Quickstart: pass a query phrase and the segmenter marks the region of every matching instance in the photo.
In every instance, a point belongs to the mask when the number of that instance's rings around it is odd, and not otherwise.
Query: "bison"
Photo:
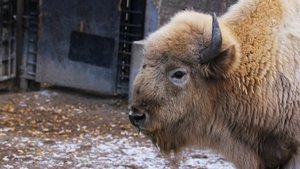
[[[217,18],[214,14],[210,15],[189,10],[178,12],[168,23],[145,39],[144,52],[144,61],[135,80],[130,107],[129,118],[132,124],[139,129],[146,135],[165,153],[173,151],[177,152],[186,147],[196,147],[209,148],[218,152],[234,163],[237,168],[242,169],[300,169],[300,49],[300,0],[241,0],[233,6],[225,14]]]

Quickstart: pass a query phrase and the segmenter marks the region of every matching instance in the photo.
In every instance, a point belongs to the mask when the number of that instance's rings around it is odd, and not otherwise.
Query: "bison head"
[[[199,140],[208,140],[212,129],[216,122],[218,114],[217,109],[221,101],[222,89],[220,84],[227,81],[239,64],[239,47],[234,35],[232,35],[226,25],[216,19],[215,15],[211,16],[190,11],[183,11],[172,18],[170,22],[149,36],[145,42],[144,53],[144,62],[136,78],[132,95],[132,102],[130,108],[129,118],[133,125],[137,127],[165,152],[176,151],[188,145],[199,144]]]

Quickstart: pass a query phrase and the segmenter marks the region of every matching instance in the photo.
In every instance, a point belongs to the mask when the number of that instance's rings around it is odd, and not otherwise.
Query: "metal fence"
[[[1,50],[0,51],[0,81],[6,81],[15,77],[16,75],[16,1],[10,0],[0,0],[0,21],[2,22],[0,26],[0,42],[1,40],[0,46]]]
[[[118,91],[122,93],[127,93],[128,89],[129,78],[130,70],[130,59],[132,54],[131,51],[133,42],[143,39],[144,35],[144,25],[145,11],[146,1],[142,0],[123,0],[121,4],[120,28],[119,40],[118,61],[117,87]]]

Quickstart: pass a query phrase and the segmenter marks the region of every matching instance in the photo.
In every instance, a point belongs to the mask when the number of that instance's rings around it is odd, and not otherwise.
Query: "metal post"
[[[23,56],[22,58],[23,52],[23,43],[24,25],[23,21],[24,9],[24,0],[17,0],[17,12],[16,21],[17,19],[16,26],[16,70],[17,68],[16,73],[17,77],[16,79],[17,83],[21,89],[27,89],[28,87],[28,83],[26,79],[22,77],[22,76],[24,72]]]

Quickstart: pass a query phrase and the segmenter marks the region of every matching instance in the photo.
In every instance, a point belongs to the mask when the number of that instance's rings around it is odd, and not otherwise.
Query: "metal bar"
[[[34,72],[27,72],[27,74],[34,76],[37,74]]]
[[[127,10],[123,10],[120,12],[125,13],[134,14],[138,14],[142,15],[144,13],[140,11]]]
[[[119,66],[130,67],[130,64],[118,63]]]
[[[38,16],[38,13],[34,12],[30,12],[30,15],[33,16]]]
[[[120,40],[119,43],[121,43],[130,44],[130,46],[133,42],[132,41]]]
[[[14,58],[14,56],[8,57],[10,56],[5,57],[4,55],[2,58],[2,61],[7,61],[15,59]]]
[[[13,59],[14,58],[13,53],[13,49],[14,45],[13,43],[14,41],[10,38],[12,34],[13,29],[12,25],[9,25],[9,37],[10,35],[8,42],[8,54],[6,58],[3,58],[2,62],[3,63],[3,61],[8,61],[5,63],[4,64],[6,64],[5,68],[8,69],[4,71],[8,77],[12,77],[12,73],[13,73],[11,68]]]
[[[34,43],[35,45],[36,41],[37,40],[28,40],[29,43]]]
[[[29,24],[33,26],[38,26],[38,22],[37,24],[36,20],[31,19],[27,21],[29,22]]]
[[[37,28],[32,28],[34,29],[30,29],[27,31],[34,33],[38,32]]]
[[[12,25],[14,22],[15,21],[7,20],[3,20],[2,23],[6,28],[8,25]]]
[[[10,5],[11,1],[7,1],[0,3],[0,6],[3,6]]]
[[[6,74],[9,78],[11,73],[10,70],[11,72],[11,66],[10,68],[11,64],[11,62],[13,55],[12,57],[12,52],[11,50],[13,46],[13,44],[11,42],[10,40],[8,43],[8,55],[7,57],[2,59],[2,63],[7,65],[7,70],[3,72],[6,72],[5,76]],[[7,61],[7,63],[4,63],[4,61]],[[10,30],[11,32],[11,29]]]
[[[23,53],[23,37],[24,29],[23,24],[24,6],[24,1],[22,0],[17,0],[17,14],[16,21],[17,19],[16,28],[16,59],[17,57],[16,64],[17,66],[16,71],[17,79],[20,78],[18,84],[22,84],[22,80],[23,81],[26,80],[21,77],[23,72],[24,72],[24,61],[22,57]],[[21,86],[20,86],[21,88],[23,87]]]
[[[35,65],[35,67],[37,63],[33,61],[28,61],[27,64]]]
[[[0,81],[3,81],[11,79],[11,77],[10,76],[2,75],[1,74]]]
[[[124,32],[120,32],[121,35],[133,37],[141,38],[142,36],[143,35],[130,33]]]
[[[129,78],[129,75],[120,75],[121,78]]]
[[[127,84],[123,85],[122,84],[118,84],[117,87],[122,88],[128,89],[128,85]]]
[[[124,23],[124,22],[119,24],[122,26],[135,27],[140,28],[143,26],[141,25],[136,24]]]
[[[32,51],[28,50],[29,55],[30,54],[32,54],[36,55],[38,53],[36,51]]]
[[[131,53],[130,52],[120,51],[117,53],[127,55],[131,56]]]

